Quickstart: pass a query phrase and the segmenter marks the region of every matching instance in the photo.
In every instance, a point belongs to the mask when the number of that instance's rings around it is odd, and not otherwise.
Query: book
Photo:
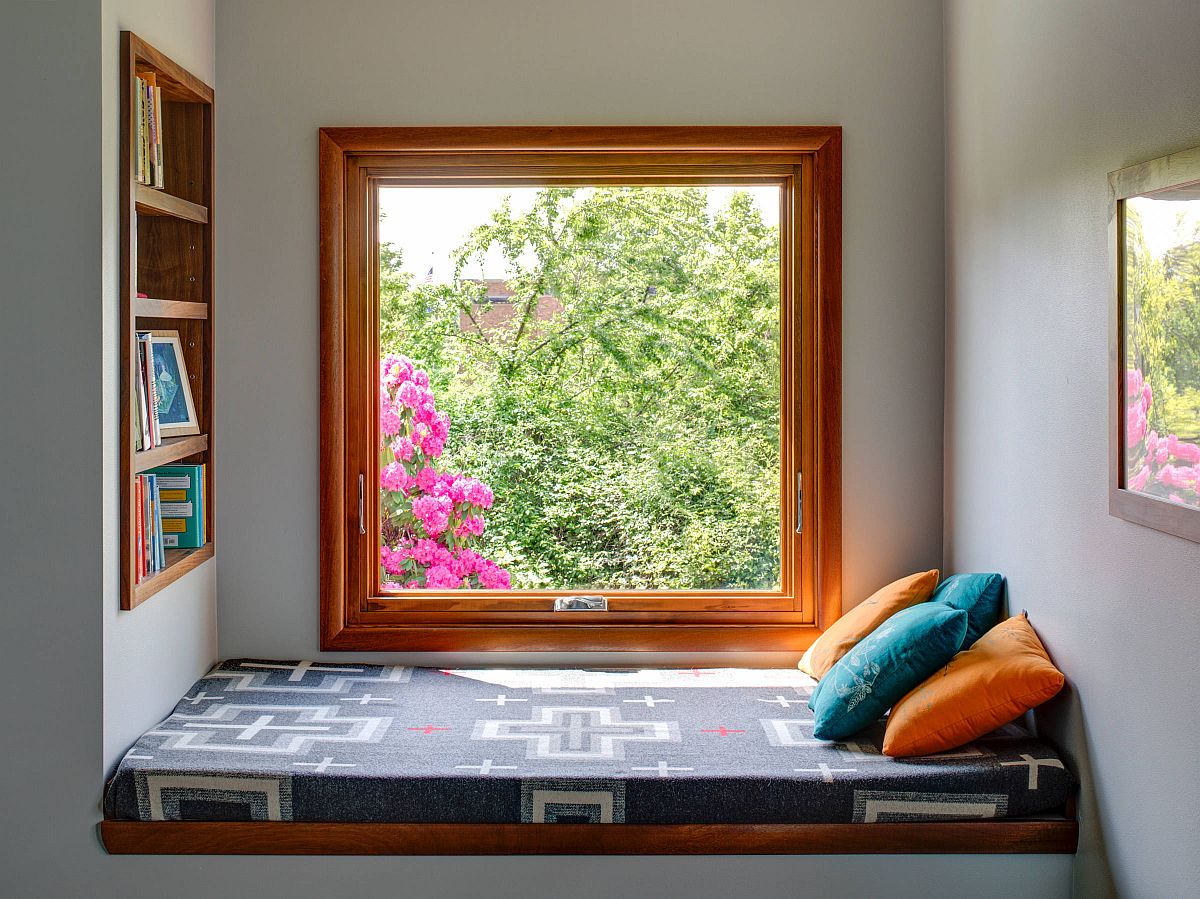
[[[157,467],[151,471],[156,477],[160,502],[162,539],[165,546],[175,548],[198,548],[204,545],[205,537],[202,509],[203,505],[204,464],[174,464]]]
[[[162,538],[162,505],[158,494],[157,479],[155,475],[149,473],[153,502],[153,526],[152,539],[155,553],[156,565],[156,572],[165,569],[165,551]]]
[[[137,182],[143,184],[147,184],[146,173],[146,158],[144,153],[143,130],[144,82],[140,76],[135,76],[134,83],[134,107],[133,114],[135,126],[134,133],[131,138],[134,142],[135,171],[134,175]]]
[[[134,447],[136,451],[142,451],[145,447],[143,436],[143,422],[142,407],[140,391],[135,384],[134,390],[135,394],[132,404],[131,413],[133,417],[132,427],[134,434]]]
[[[150,332],[137,332],[139,368],[139,380],[144,386],[147,410],[148,432],[147,448],[152,448],[162,443],[158,412],[158,403],[151,337]]]
[[[138,183],[159,189],[165,189],[165,160],[163,144],[163,116],[162,89],[157,83],[157,74],[147,70],[136,74],[134,81],[134,133],[131,137],[135,144],[134,161],[134,177]]]
[[[142,485],[142,516],[143,520],[142,535],[143,556],[144,556],[143,576],[148,576],[153,570],[153,558],[151,550],[150,533],[152,524],[151,505],[151,499],[148,479],[142,474],[139,478]]]
[[[156,121],[155,140],[156,177],[155,186],[159,189],[165,189],[165,172],[162,127],[162,99],[161,88],[155,84],[154,89],[154,105]]]
[[[143,547],[144,531],[142,481],[140,476],[135,476],[134,483],[135,529],[135,553],[136,581],[140,582],[144,575],[145,556]]]

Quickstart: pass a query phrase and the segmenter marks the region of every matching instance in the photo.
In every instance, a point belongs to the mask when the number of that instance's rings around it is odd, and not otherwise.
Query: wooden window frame
[[[1109,355],[1109,465],[1108,487],[1110,515],[1195,542],[1200,543],[1200,511],[1126,488],[1124,449],[1126,369],[1125,315],[1125,200],[1173,188],[1190,188],[1200,197],[1200,146],[1190,149],[1111,172],[1109,176],[1110,193],[1108,238],[1110,250]]]
[[[321,649],[358,651],[445,650],[802,650],[840,614],[841,129],[836,127],[505,127],[497,128],[324,128],[319,131],[321,362],[320,387]],[[573,591],[516,591],[506,594],[460,593],[385,594],[377,589],[378,555],[375,526],[360,534],[359,477],[364,479],[364,522],[377,521],[376,372],[378,354],[375,214],[371,198],[378,183],[459,182],[568,183],[573,176],[580,183],[701,183],[739,179],[783,184],[781,324],[783,383],[795,374],[795,432],[784,422],[782,470],[805,472],[800,535],[784,544],[783,588],[770,594],[741,591],[609,592],[610,612],[550,612],[551,598]],[[783,521],[797,520],[796,497],[787,489],[782,494]]]

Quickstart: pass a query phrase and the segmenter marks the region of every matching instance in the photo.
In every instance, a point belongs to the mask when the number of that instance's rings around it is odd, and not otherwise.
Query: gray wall
[[[103,314],[103,344],[99,382],[103,389],[103,507],[104,743],[105,763],[110,767],[136,737],[168,713],[186,689],[216,659],[216,565],[210,561],[131,612],[120,612],[118,597],[119,320],[119,150],[120,30],[131,30],[210,84],[215,83],[215,10],[213,0],[104,0],[98,43],[103,55],[103,70],[99,85],[102,101],[103,227],[101,295]]]
[[[1082,808],[1086,837],[1076,870],[1078,896],[1193,896],[1200,877],[1200,783],[1194,774],[1200,726],[1189,685],[1200,618],[1200,546],[1107,515],[1107,172],[1200,143],[1200,6],[1193,2],[975,2],[947,4],[948,307],[946,393],[946,548],[948,564],[961,569],[994,569],[1008,574],[1011,606],[1025,607],[1072,688],[1042,718],[1088,778]]]
[[[854,604],[899,573],[941,564],[943,255],[941,5],[937,1],[841,3],[836,0],[657,0],[547,0],[418,2],[257,0],[218,3],[219,295],[217,384],[220,647],[222,655],[314,656],[318,642],[318,357],[316,132],[320,125],[483,124],[842,124],[845,128],[844,422],[845,602]],[[779,654],[758,659],[792,664],[796,657]]]
[[[96,446],[102,436],[101,347],[102,310],[98,295],[101,260],[101,175],[100,8],[98,0],[63,0],[53,3],[5,3],[0,28],[0,106],[6,123],[0,145],[0,208],[4,219],[0,249],[0,479],[0,600],[7,619],[0,629],[0,699],[8,720],[0,729],[0,808],[4,809],[0,826],[0,892],[7,887],[14,862],[25,872],[57,866],[63,822],[74,830],[74,846],[85,846],[101,779],[103,545],[98,538],[102,525],[102,457]]]
[[[220,548],[216,561],[132,614],[115,612],[116,66],[118,28],[131,27],[204,76],[212,73],[212,4],[194,0],[5,2],[0,39],[0,95],[13,127],[0,142],[4,324],[0,332],[0,471],[4,471],[2,599],[20,614],[0,634],[0,688],[10,720],[0,734],[0,862],[4,893],[28,898],[253,895],[265,899],[386,892],[403,896],[528,896],[563,891],[583,897],[639,895],[874,896],[883,882],[895,899],[961,896],[1063,899],[1067,892],[1069,857],[862,857],[610,859],[194,858],[104,856],[94,837],[101,777],[132,735],[152,723],[214,654],[213,582],[222,590],[221,654],[311,655],[315,648],[316,445],[315,130],[319,124],[610,122],[837,122],[846,126],[846,506],[848,599],[852,602],[897,570],[938,563],[941,514],[941,21],[938,3],[886,3],[539,3],[473,4],[237,2],[218,6],[219,302],[218,337]],[[535,55],[508,49],[530,35]],[[99,435],[103,457],[87,450]]]

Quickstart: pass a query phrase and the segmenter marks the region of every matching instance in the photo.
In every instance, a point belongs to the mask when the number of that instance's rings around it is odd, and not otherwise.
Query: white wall
[[[1200,727],[1190,680],[1200,620],[1200,546],[1107,515],[1107,172],[1200,143],[1200,4],[1165,0],[1062,2],[979,0],[947,3],[948,308],[946,534],[949,565],[1006,572],[1013,608],[1025,607],[1072,688],[1042,718],[1087,777],[1082,811],[1085,834],[1076,872],[1078,896],[1174,897],[1195,894],[1200,876],[1200,786],[1195,769]]]
[[[656,0],[547,0],[418,2],[257,0],[218,3],[219,294],[217,392],[220,646],[223,656],[313,657],[318,646],[318,469],[317,128],[324,125],[485,124],[842,124],[845,129],[844,237],[844,530],[846,603],[853,604],[898,574],[940,564],[943,286],[941,8],[937,1],[840,3],[833,0]],[[787,665],[796,656],[759,657]]]
[[[216,659],[216,565],[210,561],[131,612],[119,611],[118,582],[119,337],[119,177],[120,30],[131,30],[208,83],[215,83],[215,12],[213,0],[104,0],[98,41],[104,59],[100,81],[103,182],[103,273],[102,277],[103,345],[99,382],[103,389],[103,495],[104,755],[106,768],[115,763],[136,737],[166,715],[186,690]]]

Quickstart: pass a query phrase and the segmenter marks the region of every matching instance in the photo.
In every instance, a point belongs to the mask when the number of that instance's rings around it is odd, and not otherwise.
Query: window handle
[[[803,522],[803,499],[802,476],[801,472],[796,472],[796,533],[801,535]]]
[[[365,479],[365,475],[360,473],[358,480],[358,504],[359,532],[361,536],[367,533],[365,527],[365,499],[364,495]]]

